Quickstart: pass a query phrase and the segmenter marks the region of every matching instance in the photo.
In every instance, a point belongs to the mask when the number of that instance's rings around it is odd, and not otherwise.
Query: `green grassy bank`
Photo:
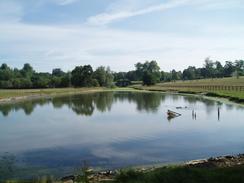
[[[238,79],[236,78],[232,78],[210,79],[194,80],[190,81],[180,81],[164,83],[160,83],[156,85],[152,86],[133,85],[132,88],[142,90],[152,91],[171,92],[185,93],[194,94],[203,94],[207,96],[216,97],[220,97],[229,99],[231,101],[239,103],[244,103],[244,77],[242,77]]]
[[[46,89],[23,89],[15,90],[17,89],[9,90],[5,90],[1,89],[0,92],[0,101],[3,101],[8,99],[11,100],[20,99],[23,97],[27,97],[25,98],[32,97],[39,97],[63,95],[74,94],[84,93],[91,92],[104,91],[109,90],[109,89],[98,87],[96,88],[64,88]]]
[[[118,175],[113,183],[240,183],[244,182],[244,165],[234,167],[214,168],[209,168],[185,167],[181,166],[160,168],[146,173],[138,172],[131,170],[125,171]]]

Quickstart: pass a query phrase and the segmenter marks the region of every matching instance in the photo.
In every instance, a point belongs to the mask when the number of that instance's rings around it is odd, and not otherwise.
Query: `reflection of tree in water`
[[[133,102],[137,104],[137,108],[139,111],[143,111],[144,110],[148,112],[157,112],[158,109],[162,100],[164,100],[164,97],[162,97],[163,95],[159,93],[154,93],[144,92],[146,93],[140,92],[129,92],[125,93],[120,92],[116,93],[114,97],[116,101],[117,100],[121,101],[126,100],[130,101],[128,102]]]
[[[112,92],[102,92],[94,94],[94,102],[96,106],[97,109],[101,112],[103,112],[110,111],[113,103],[113,99],[114,93]]]
[[[178,101],[180,96],[176,94],[172,94],[174,95],[171,95],[172,100],[174,101]]]
[[[71,105],[70,107],[76,114],[81,115],[89,116],[93,114],[94,108],[95,108],[93,102],[94,99],[92,95],[86,95],[84,96],[75,98],[71,100]]]
[[[80,115],[84,115],[88,116],[92,115],[95,109],[95,108],[99,111],[104,112],[108,110],[108,112],[111,108],[113,101],[113,93],[111,92],[98,92],[100,93],[89,94],[77,95],[66,97],[61,97],[55,98],[52,100],[54,108],[62,108],[63,106],[67,106],[71,109],[77,114]]]
[[[227,104],[226,105],[226,110],[230,111],[233,110],[234,106],[235,105]]]
[[[197,97],[193,96],[184,96],[183,99],[190,104],[196,104],[197,100],[198,102],[199,100]]]
[[[211,113],[216,111],[214,110],[217,104],[219,106],[222,104],[213,100],[208,99],[203,97],[191,96],[184,96],[184,100],[190,104],[196,104],[197,102],[201,102],[205,105],[207,114],[211,114]]]
[[[0,157],[0,182],[4,182],[6,180],[10,178],[14,175],[16,167],[15,169],[15,158],[14,156],[7,153],[6,153]]]
[[[0,109],[1,113],[5,116],[8,116],[11,111],[18,111],[23,110],[26,115],[30,115],[34,110],[37,105],[41,106],[48,103],[48,100],[44,99],[39,99],[37,100],[30,100],[16,103],[12,104],[4,104],[0,105]]]
[[[41,106],[49,103],[53,103],[52,104],[54,108],[61,108],[65,106],[69,107],[74,112],[79,115],[83,115],[88,116],[92,115],[95,109],[102,112],[110,111],[114,102],[119,101],[127,101],[132,102],[137,104],[137,110],[142,111],[144,110],[148,112],[156,112],[162,100],[165,100],[165,96],[159,93],[139,92],[98,92],[100,93],[86,94],[69,96],[57,97],[50,99],[41,99],[22,102],[11,104],[0,105],[0,110],[5,117],[12,111],[24,110],[26,115],[30,115],[34,110],[37,105]]]

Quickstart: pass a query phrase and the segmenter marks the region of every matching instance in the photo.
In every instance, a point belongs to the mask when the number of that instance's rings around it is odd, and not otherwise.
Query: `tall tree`
[[[242,60],[236,60],[235,63],[236,76],[238,79],[240,75],[242,75],[244,68],[244,61]]]
[[[209,57],[205,59],[205,63],[204,66],[206,70],[205,69],[206,73],[206,76],[209,78],[213,78],[214,76],[214,63]]]
[[[34,72],[34,71],[31,65],[27,63],[25,64],[24,64],[23,68],[20,70],[22,71],[20,71],[23,76],[23,77],[30,78],[31,78]]]
[[[136,72],[140,74],[142,74],[142,78],[144,86],[145,85],[151,85],[155,84],[160,81],[161,74],[160,72],[160,68],[155,60],[150,62],[146,61],[146,62],[142,64],[143,63],[138,63],[134,66],[136,66]]]
[[[79,66],[74,69],[71,73],[72,74],[71,81],[73,85],[73,86],[78,87],[89,87],[93,85],[93,81],[92,78],[93,74],[93,70],[91,66],[90,65],[86,65],[84,66]]]

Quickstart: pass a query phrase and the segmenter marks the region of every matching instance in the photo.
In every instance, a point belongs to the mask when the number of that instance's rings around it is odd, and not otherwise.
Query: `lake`
[[[240,106],[216,101],[200,97],[187,95],[166,94],[154,92],[101,92],[95,93],[26,101],[13,104],[0,104],[0,157],[0,177],[16,177],[27,178],[32,176],[48,174],[59,176],[70,174],[81,168],[84,162],[96,169],[112,169],[132,166],[176,163],[190,160],[222,155],[244,153],[244,108]],[[167,114],[168,109],[181,113],[180,117],[168,119]],[[196,116],[192,115],[193,109]],[[14,174],[9,170],[15,170]]]

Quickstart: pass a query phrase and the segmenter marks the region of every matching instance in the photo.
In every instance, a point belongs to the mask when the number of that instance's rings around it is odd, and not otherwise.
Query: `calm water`
[[[100,93],[79,95],[49,99],[45,99],[23,102],[12,105],[0,105],[0,154],[3,158],[0,161],[0,176],[30,176],[50,173],[56,175],[62,175],[71,173],[82,166],[84,161],[94,168],[110,169],[131,166],[150,164],[178,162],[221,155],[244,153],[244,108],[198,97],[174,95],[157,93],[117,92],[104,92]],[[183,116],[168,121],[166,113],[169,109],[179,112]],[[15,170],[15,175],[7,171],[6,164]],[[196,111],[196,120],[192,115],[192,110]],[[218,108],[220,108],[220,117],[218,120]],[[180,106],[185,108],[175,109]]]

